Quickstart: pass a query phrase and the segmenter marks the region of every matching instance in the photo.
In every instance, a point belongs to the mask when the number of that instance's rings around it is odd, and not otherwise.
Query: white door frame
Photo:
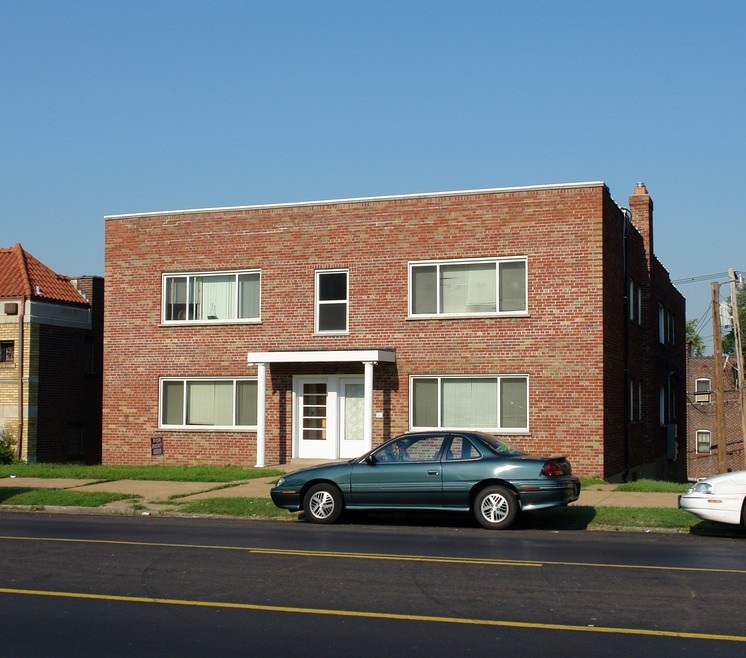
[[[364,439],[359,443],[354,455],[348,455],[349,446],[343,446],[344,423],[344,386],[351,383],[364,385],[364,378],[359,375],[298,375],[293,377],[292,417],[293,455],[299,458],[324,459],[335,459],[362,454],[371,448],[371,439],[365,436],[364,426],[362,430]],[[303,440],[303,397],[304,385],[313,383],[326,384],[326,438],[322,440]]]

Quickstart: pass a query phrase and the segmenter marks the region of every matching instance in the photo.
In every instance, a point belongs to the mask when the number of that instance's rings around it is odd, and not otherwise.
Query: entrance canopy
[[[378,349],[371,349],[369,350],[339,350],[317,351],[310,350],[288,351],[248,352],[248,365],[263,363],[319,363],[342,362],[367,362],[378,363],[383,362],[396,363],[396,350]]]
[[[316,350],[249,352],[246,357],[249,366],[257,365],[257,467],[265,466],[266,404],[266,364],[293,363],[325,363],[356,362],[364,364],[364,412],[363,429],[365,445],[370,447],[372,439],[373,413],[373,366],[379,363],[396,363],[396,351],[391,349],[370,349],[366,350]]]

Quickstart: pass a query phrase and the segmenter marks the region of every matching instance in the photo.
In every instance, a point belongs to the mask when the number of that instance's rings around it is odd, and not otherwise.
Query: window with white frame
[[[443,376],[411,377],[410,414],[412,428],[466,428],[501,431],[526,431],[528,427],[528,377],[521,375],[506,375],[502,376]]]
[[[527,309],[527,258],[514,259],[503,259],[417,262],[409,264],[410,316],[506,314],[524,313]]]
[[[696,452],[699,454],[710,454],[711,450],[711,432],[708,430],[697,430],[696,435]]]
[[[666,312],[664,306],[659,304],[658,315],[659,342],[662,345],[666,343]]]
[[[349,305],[348,270],[343,270],[316,271],[316,300],[315,329],[316,333],[344,333],[348,331],[348,309]]]
[[[162,378],[160,390],[160,427],[216,428],[255,427],[257,423],[257,380],[253,378],[218,378],[214,379],[202,378]]]
[[[695,380],[695,403],[707,403],[711,402],[711,380],[708,378],[699,378]]]
[[[162,318],[164,323],[188,322],[243,322],[260,320],[260,273],[257,269],[245,271],[183,274],[163,274],[163,311]]]

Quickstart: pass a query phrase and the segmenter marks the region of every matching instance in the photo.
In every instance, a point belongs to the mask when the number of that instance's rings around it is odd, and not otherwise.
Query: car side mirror
[[[374,454],[367,454],[365,457],[365,462],[369,465],[374,465],[377,463],[377,459],[372,455]]]

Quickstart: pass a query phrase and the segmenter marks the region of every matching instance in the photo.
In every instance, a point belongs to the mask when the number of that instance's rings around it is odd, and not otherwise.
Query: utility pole
[[[731,268],[729,271],[729,278],[731,298],[731,307],[733,319],[734,337],[736,351],[737,367],[737,382],[739,394],[739,401],[741,416],[741,430],[744,449],[743,459],[744,461],[744,468],[746,468],[746,391],[744,387],[744,365],[741,340],[741,335],[740,318],[737,299],[737,291],[735,271]]]
[[[716,425],[716,431],[718,451],[718,472],[722,473],[727,472],[727,444],[725,415],[723,369],[722,340],[720,321],[720,305],[719,294],[720,284],[716,282],[711,283],[713,319],[713,341],[714,371],[713,382],[715,397]]]

